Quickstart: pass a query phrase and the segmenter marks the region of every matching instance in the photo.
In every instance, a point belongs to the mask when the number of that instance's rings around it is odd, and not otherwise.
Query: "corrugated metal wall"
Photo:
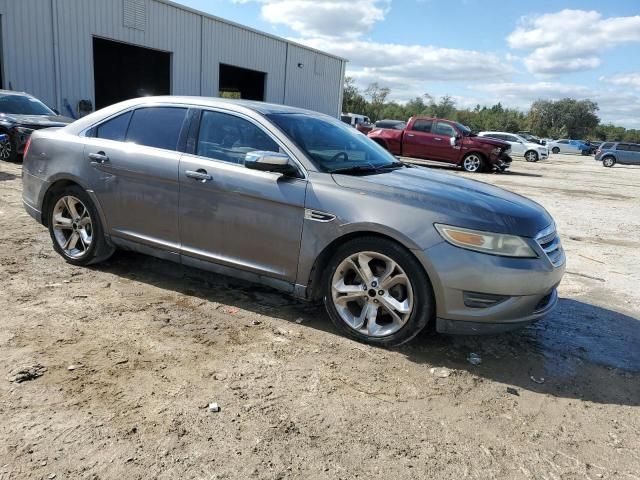
[[[94,36],[172,52],[171,93],[176,94],[218,96],[219,63],[266,72],[265,101],[308,108],[336,116],[340,113],[340,98],[342,91],[343,61],[294,45],[289,42],[234,25],[156,0],[0,0],[0,12],[2,16],[3,66],[3,79],[6,87],[11,82],[14,88],[27,91],[62,110],[61,101],[66,98],[73,107],[82,99],[90,99],[95,105],[92,42]],[[57,30],[59,71],[56,77],[54,39]],[[298,68],[297,63],[304,63],[304,68]],[[125,71],[113,75],[126,75]]]
[[[0,8],[2,37],[1,41],[2,45],[3,81],[6,88],[11,84],[13,89],[35,93],[48,105],[54,106],[56,102],[53,39],[53,22],[50,2],[39,0],[0,0]]]

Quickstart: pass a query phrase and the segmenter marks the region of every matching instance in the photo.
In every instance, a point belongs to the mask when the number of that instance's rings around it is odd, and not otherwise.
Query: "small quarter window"
[[[121,142],[125,140],[127,129],[131,116],[131,111],[125,113],[104,122],[95,128],[95,137],[105,139]]]

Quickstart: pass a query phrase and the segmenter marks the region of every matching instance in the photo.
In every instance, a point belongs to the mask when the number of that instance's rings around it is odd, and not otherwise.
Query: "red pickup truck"
[[[505,142],[490,138],[477,136],[467,127],[456,122],[442,119],[422,117],[411,117],[404,129],[373,128],[367,136],[395,155],[410,157],[420,159],[439,161],[457,165],[469,172],[494,171],[502,172],[510,166],[510,145]]]

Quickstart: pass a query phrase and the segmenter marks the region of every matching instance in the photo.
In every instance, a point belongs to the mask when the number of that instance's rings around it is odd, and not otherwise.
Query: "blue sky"
[[[489,105],[498,102],[525,110],[536,98],[590,98],[598,102],[602,120],[631,128],[640,128],[640,0],[577,1],[411,0],[179,0],[185,5],[345,57],[349,60],[347,71],[363,89],[372,81],[391,88],[392,98],[402,102],[425,93],[435,96],[452,95],[459,106]]]

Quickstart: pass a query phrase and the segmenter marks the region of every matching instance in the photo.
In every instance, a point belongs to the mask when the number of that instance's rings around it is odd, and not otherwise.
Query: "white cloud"
[[[640,89],[640,72],[632,72],[630,73],[625,73],[617,74],[610,76],[604,76],[600,77],[601,81],[615,85],[622,86],[626,86],[638,89]]]
[[[522,18],[520,24],[507,38],[509,46],[514,49],[532,50],[523,60],[529,72],[541,74],[554,74],[595,69],[601,64],[600,56],[604,50],[619,45],[636,42],[640,42],[640,16],[614,17],[603,19],[601,14],[595,11],[573,10],[566,9],[559,12]]]
[[[370,32],[375,23],[384,20],[385,16],[389,11],[391,0],[232,0],[236,3],[246,3],[253,1],[261,3],[261,15],[267,21],[273,24],[280,24],[285,25],[303,36],[308,37],[357,38]]]
[[[391,88],[395,99],[408,99],[428,92],[430,82],[455,81],[467,81],[471,78],[481,81],[504,79],[513,72],[512,68],[499,57],[494,54],[469,50],[451,49],[420,45],[389,44],[360,40],[354,40],[346,42],[327,39],[313,38],[309,39],[296,39],[296,41],[349,59],[349,68],[348,75],[353,76],[361,87],[373,82]]]

